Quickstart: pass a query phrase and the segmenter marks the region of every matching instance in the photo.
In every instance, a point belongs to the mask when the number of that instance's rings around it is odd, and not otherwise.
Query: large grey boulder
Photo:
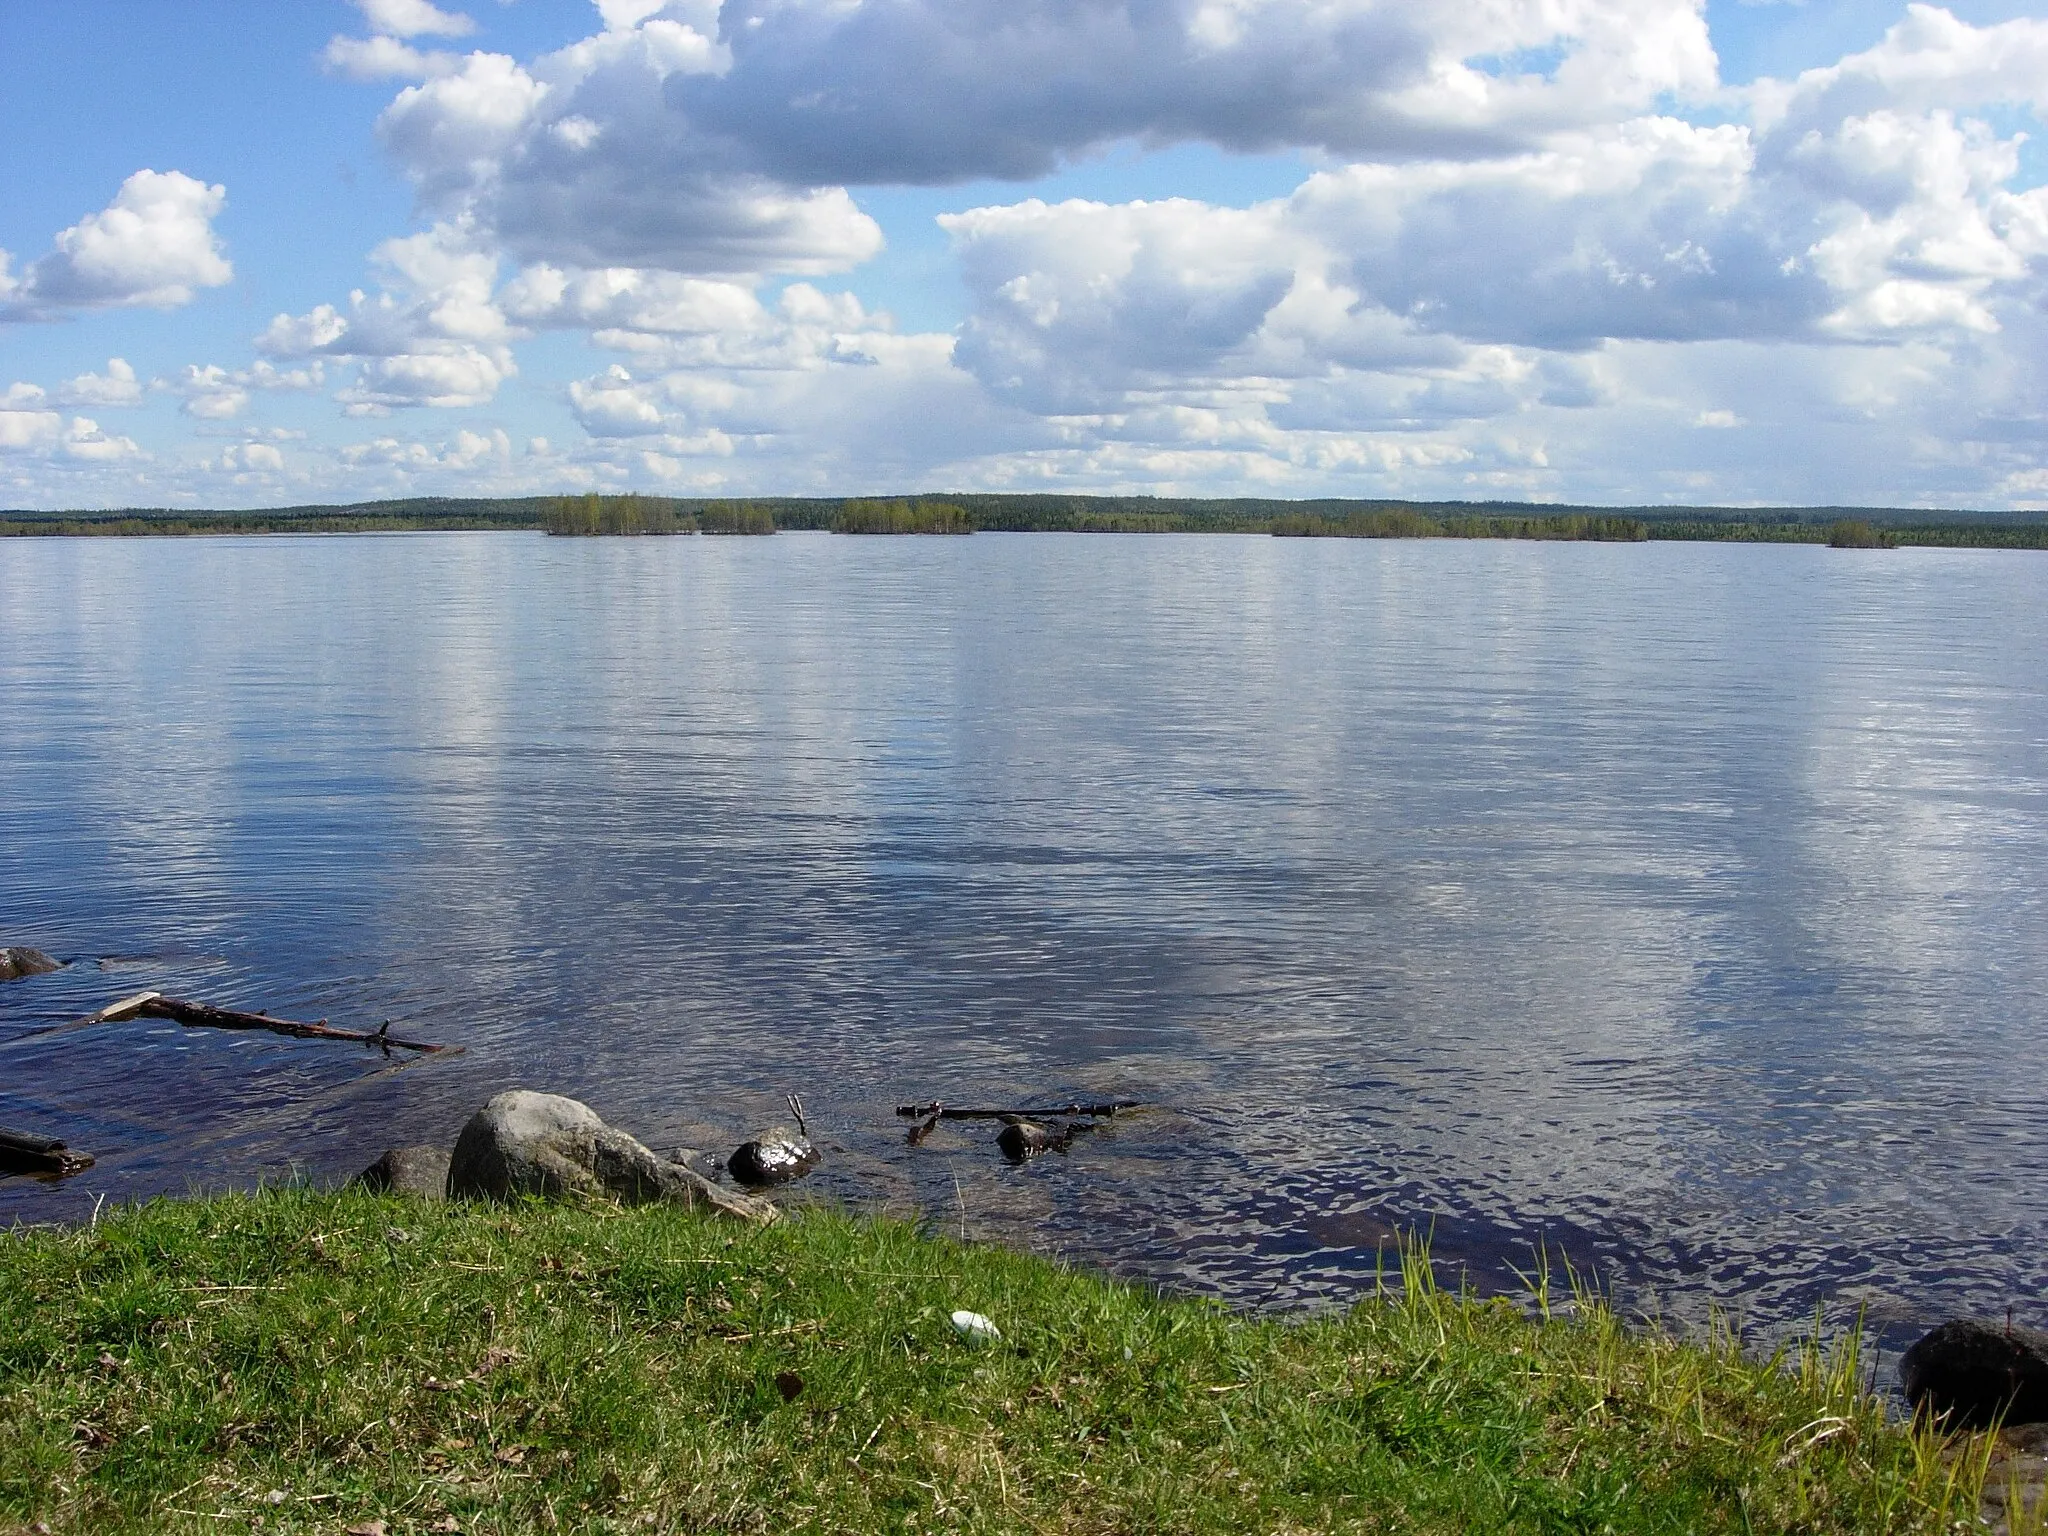
[[[61,968],[61,962],[36,949],[23,946],[0,947],[0,982],[27,976],[52,972]]]
[[[452,1158],[449,1149],[427,1146],[390,1148],[352,1182],[367,1190],[405,1195],[430,1200],[444,1200],[447,1195]]]
[[[2009,1425],[2048,1421],[2048,1336],[2034,1330],[1956,1319],[1940,1325],[1909,1348],[1900,1363],[1902,1385],[1914,1408],[1945,1417],[1951,1427],[1986,1428],[1995,1418]]]
[[[629,1135],[606,1125],[589,1106],[567,1097],[513,1089],[493,1097],[464,1127],[453,1150],[447,1189],[453,1196],[505,1200],[520,1196],[603,1195],[631,1204],[665,1201],[754,1222],[772,1221],[778,1213],[773,1205],[718,1187],[684,1164],[662,1158]]]

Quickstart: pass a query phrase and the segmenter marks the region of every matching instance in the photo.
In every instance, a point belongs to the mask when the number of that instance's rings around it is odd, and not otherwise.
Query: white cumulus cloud
[[[838,0],[734,0],[729,5],[609,3],[604,32],[527,64],[486,52],[400,93],[379,122],[385,141],[441,217],[473,220],[520,260],[715,275],[838,271],[875,253],[880,233],[844,189],[857,185],[1035,177],[1117,141],[1205,141],[1238,151],[1309,147],[1345,156],[1474,158],[1528,149],[1560,130],[1619,120],[1670,93],[1713,89],[1714,55],[1694,0],[1319,0],[911,0],[852,6]]]
[[[393,37],[380,35],[367,38],[335,36],[322,52],[322,61],[333,71],[353,79],[365,81],[385,79],[425,80],[452,73],[463,67],[458,56],[446,51],[417,49]]]
[[[451,37],[463,36],[475,31],[475,22],[465,14],[442,11],[427,0],[355,0],[370,28],[377,34],[400,38],[408,38],[424,35]]]
[[[0,452],[15,453],[45,450],[59,440],[63,427],[63,419],[57,411],[35,408],[44,397],[40,389],[31,392],[18,385],[12,388],[7,397],[0,397]]]
[[[639,267],[709,275],[835,271],[856,264],[881,248],[880,230],[840,186],[792,186],[754,167],[728,165],[663,97],[664,81],[716,69],[721,53],[704,35],[664,17],[634,29],[604,35],[542,61],[532,73],[505,55],[473,54],[458,72],[403,90],[379,120],[382,137],[442,216],[474,224],[519,258],[588,268]]]
[[[237,417],[248,405],[253,392],[308,392],[321,388],[325,381],[324,363],[316,360],[301,368],[282,369],[267,360],[259,360],[247,369],[230,370],[215,364],[186,366],[174,379],[157,381],[157,388],[168,388],[183,397],[182,413],[202,420],[219,421]]]
[[[1716,65],[1704,21],[1692,0],[1287,0],[903,0],[889,5],[845,5],[833,0],[755,0],[722,8],[720,32],[732,64],[712,77],[669,80],[669,103],[736,162],[799,185],[1041,176],[1068,157],[1117,140],[1201,140],[1249,152],[1304,145],[1347,157],[1488,154],[1526,146],[1531,135],[1615,118],[1650,106],[1662,93],[1710,89]]]
[[[388,436],[344,446],[338,454],[342,463],[353,468],[376,468],[412,471],[441,469],[472,470],[485,466],[509,464],[513,451],[509,436],[501,429],[484,434],[464,429],[440,444],[430,444],[420,440]]]
[[[8,397],[0,397],[0,454],[34,456],[56,465],[67,463],[93,465],[143,457],[143,451],[133,439],[104,432],[94,419],[74,415],[67,423],[57,411],[19,407],[30,402],[27,393],[10,390]],[[33,398],[41,399],[41,391],[36,391]]]
[[[385,280],[379,293],[353,292],[346,312],[326,304],[300,315],[278,314],[257,338],[258,349],[274,359],[358,359],[357,379],[338,395],[352,415],[377,415],[405,406],[467,407],[486,403],[518,369],[509,343],[514,332],[493,297],[498,258],[476,246],[468,230],[440,224],[421,234],[387,241],[373,253],[373,263]]]
[[[1976,26],[1932,5],[1907,4],[1877,44],[1792,78],[1724,88],[1699,0],[601,0],[588,37],[538,57],[442,50],[423,40],[467,35],[471,19],[417,0],[359,0],[367,36],[335,38],[324,59],[336,73],[403,82],[378,119],[378,136],[413,185],[427,228],[376,247],[363,289],[273,319],[250,368],[197,367],[161,384],[216,435],[264,389],[331,389],[346,415],[491,405],[539,332],[573,332],[610,355],[554,386],[555,405],[579,426],[528,452],[482,424],[451,437],[390,430],[344,449],[291,449],[290,472],[360,489],[879,490],[911,485],[1676,499],[2043,500],[2048,478],[2048,203],[2026,141],[2048,109],[2048,19]],[[836,280],[883,249],[863,188],[1033,179],[1114,149],[1163,183],[1155,149],[1187,142],[1303,157],[1293,191],[1238,207],[1210,195],[1091,200],[981,193],[942,220],[966,311],[958,327],[912,335]],[[227,271],[211,229],[220,190],[168,173],[69,230],[26,270],[0,259],[0,312],[15,319],[186,297]],[[109,369],[0,398],[11,477],[121,449],[73,408],[135,403],[136,380]],[[216,473],[276,475],[238,450]]]
[[[143,402],[143,387],[133,367],[124,359],[117,357],[108,360],[103,374],[85,373],[74,377],[59,386],[54,393],[54,400],[60,405],[103,408],[136,406]]]
[[[270,444],[254,441],[228,445],[210,459],[202,461],[202,467],[210,472],[242,478],[283,474],[287,466],[282,451]]]
[[[211,223],[225,205],[225,187],[207,184],[176,171],[159,173],[145,168],[127,178],[112,203],[55,236],[52,250],[32,264],[19,279],[7,278],[7,262],[0,256],[0,319],[45,319],[68,310],[133,306],[174,307],[189,303],[196,289],[226,285],[234,274]]]
[[[250,397],[247,388],[235,382],[226,370],[217,365],[188,365],[174,386],[185,396],[182,410],[188,415],[209,420],[222,420],[237,416],[246,406]]]
[[[143,457],[143,451],[135,441],[127,437],[105,433],[94,420],[82,417],[73,417],[64,433],[58,451],[70,459],[97,464]]]

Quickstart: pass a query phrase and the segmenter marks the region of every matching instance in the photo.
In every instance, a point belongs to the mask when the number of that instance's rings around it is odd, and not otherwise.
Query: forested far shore
[[[344,504],[316,504],[281,508],[236,510],[208,509],[130,508],[107,510],[0,510],[0,536],[159,536],[288,533],[308,534],[438,531],[522,530],[538,528],[549,497],[512,499],[423,498]]]
[[[1505,502],[1437,502],[1342,499],[1287,500],[967,493],[853,498],[693,498],[585,493],[572,496],[512,498],[425,498],[249,510],[152,509],[0,511],[0,536],[122,536],[386,533],[426,531],[539,530],[561,536],[765,534],[803,530],[855,535],[1002,532],[1266,534],[1287,537],[1521,539],[1620,542],[1672,540],[1828,544],[1849,548],[1932,547],[2048,549],[2048,513],[1846,507],[1754,508],[1667,506],[1604,507]]]

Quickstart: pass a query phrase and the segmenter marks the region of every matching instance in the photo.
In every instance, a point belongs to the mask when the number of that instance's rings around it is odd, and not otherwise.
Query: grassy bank
[[[1373,1531],[1931,1531],[1974,1507],[1930,1442],[1901,1434],[1855,1386],[1854,1360],[1767,1362],[1628,1333],[1606,1312],[1534,1326],[1508,1306],[1448,1297],[1412,1266],[1408,1285],[1345,1316],[1284,1325],[1103,1281],[1024,1256],[919,1235],[909,1227],[814,1213],[754,1232],[663,1209],[433,1207],[363,1195],[288,1191],[111,1212],[95,1229],[0,1235],[0,1531],[376,1531],[720,1530]],[[961,1307],[994,1319],[1002,1341],[976,1344],[948,1320]]]

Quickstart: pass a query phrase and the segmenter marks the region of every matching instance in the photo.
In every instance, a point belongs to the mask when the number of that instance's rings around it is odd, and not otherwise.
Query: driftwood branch
[[[63,1141],[0,1128],[0,1173],[16,1173],[67,1176],[92,1166],[96,1160],[91,1154],[68,1147]]]
[[[1007,1109],[974,1107],[951,1107],[934,1100],[923,1104],[898,1106],[895,1112],[899,1117],[917,1121],[908,1132],[907,1141],[912,1147],[921,1144],[943,1119],[993,1119],[1005,1122],[1007,1136],[1018,1125],[1056,1117],[1086,1117],[1109,1118],[1124,1110],[1142,1107],[1140,1101],[1127,1099],[1101,1103]],[[1061,1150],[1086,1126],[1069,1125],[1058,1145]],[[1033,1128],[1042,1139],[1048,1134],[1034,1124]],[[1050,1141],[1034,1150],[1045,1150]]]
[[[947,1106],[935,1101],[919,1105],[898,1106],[895,1112],[898,1117],[909,1119],[971,1119],[1034,1120],[1052,1117],[1072,1117],[1077,1116],[1112,1117],[1121,1111],[1142,1107],[1141,1101],[1127,1099],[1095,1104],[1075,1104],[1021,1108],[968,1108]]]
[[[342,1040],[390,1049],[401,1049],[425,1053],[459,1053],[461,1048],[414,1041],[391,1035],[389,1020],[376,1031],[357,1031],[330,1026],[323,1020],[313,1023],[274,1018],[262,1013],[248,1013],[146,992],[118,1001],[93,1016],[88,1022],[111,1022],[134,1017],[167,1018],[187,1027],[205,1027],[235,1030],[258,1030],[299,1038]]]

